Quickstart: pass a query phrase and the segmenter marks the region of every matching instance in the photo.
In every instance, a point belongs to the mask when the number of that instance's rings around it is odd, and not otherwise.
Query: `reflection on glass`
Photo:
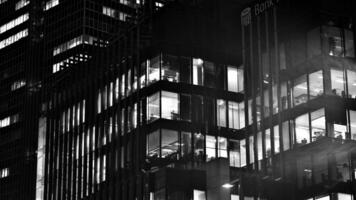
[[[207,134],[206,139],[206,161],[209,161],[215,158],[216,156],[216,138],[213,136],[208,136]]]
[[[295,128],[296,140],[297,144],[306,144],[310,142],[309,124],[309,115],[307,114],[305,114],[300,116],[295,119]]]
[[[168,55],[163,55],[162,58],[162,63],[161,76],[161,80],[166,80],[172,82],[178,82],[179,80],[179,62],[177,57],[176,56]]]
[[[288,109],[288,97],[287,88],[287,84],[288,83],[284,82],[282,83],[281,84],[281,99],[280,99],[282,110],[284,110]]]
[[[140,80],[140,88],[144,88],[146,85],[146,79],[147,65],[149,62],[147,61],[145,61],[141,63],[140,79],[139,82]]]
[[[157,158],[160,156],[159,153],[159,148],[160,136],[160,132],[161,131],[157,130],[148,135],[147,144],[147,155],[148,157]]]
[[[332,69],[330,70],[331,74],[331,82],[332,94],[340,96],[345,97],[345,93],[344,84],[345,84],[344,73],[342,70]]]
[[[192,141],[191,133],[189,132],[181,132],[181,151],[182,157],[188,157],[191,153],[191,139]]]
[[[313,99],[319,96],[323,95],[324,90],[323,83],[323,74],[321,69],[320,71],[319,71],[309,74],[309,83],[310,99]]]
[[[349,111],[350,115],[349,123],[350,125],[351,139],[354,140],[356,140],[356,111],[352,110]]]
[[[160,60],[160,56],[155,56],[157,57],[152,58],[149,63],[148,68],[148,84],[154,83],[155,82],[159,80],[160,74],[159,76]]]
[[[162,129],[161,137],[162,139],[162,143],[161,154],[162,158],[164,158],[170,155],[175,154],[178,152],[179,143],[178,140],[178,131],[165,129]]]
[[[205,161],[204,152],[204,135],[203,135],[200,133],[194,133],[194,156],[196,161],[201,162]]]
[[[307,79],[305,75],[304,75],[294,80],[293,94],[293,98],[294,106],[301,105],[299,104],[306,103],[308,99],[308,94]]]
[[[217,126],[224,127],[226,127],[226,102],[225,100],[217,99]]]
[[[312,141],[315,141],[324,136],[325,136],[325,112],[323,107],[322,109],[320,109],[311,113],[311,121],[312,137]]]
[[[203,76],[204,72],[204,68],[203,67],[204,61],[202,59],[198,58],[193,58],[193,84],[196,85],[203,85],[204,81],[204,77]]]
[[[162,118],[174,120],[178,120],[179,118],[179,101],[178,94],[176,93],[168,92],[166,91],[162,91]]]
[[[148,121],[152,121],[157,119],[161,117],[160,116],[159,111],[160,111],[159,92],[156,93],[152,95],[147,98],[147,105],[148,103],[147,110],[147,117]]]
[[[347,70],[348,90],[348,97],[351,98],[356,98],[356,73],[355,71]]]
[[[340,139],[346,139],[347,128],[346,125],[336,124],[334,124],[334,137]]]

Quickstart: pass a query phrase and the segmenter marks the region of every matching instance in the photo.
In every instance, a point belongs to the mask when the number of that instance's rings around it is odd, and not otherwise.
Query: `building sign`
[[[254,16],[258,16],[259,15],[270,8],[275,6],[281,0],[266,0],[260,3],[257,3],[251,7],[245,8],[241,13],[241,21],[242,25],[246,26],[250,24],[251,22],[251,10],[253,9]]]

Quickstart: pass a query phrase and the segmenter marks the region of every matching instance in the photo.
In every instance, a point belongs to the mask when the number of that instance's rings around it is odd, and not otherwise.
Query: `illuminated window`
[[[44,9],[44,11],[46,11],[58,5],[59,4],[59,0],[50,0],[46,2]]]
[[[148,121],[152,121],[160,118],[160,95],[158,91],[157,93],[156,93],[152,95],[147,98],[147,117]]]
[[[194,189],[193,192],[193,200],[206,200],[206,196],[205,191],[197,190]]]
[[[262,136],[262,132],[258,132],[257,135],[257,158],[258,160],[262,160],[263,158],[263,150],[262,141],[263,143]],[[253,144],[252,146],[249,147],[252,148],[253,148]]]
[[[9,168],[3,168],[5,169],[1,169],[0,172],[0,179],[8,177],[10,175],[10,171]]]
[[[354,140],[356,140],[356,111],[352,110],[349,111],[350,115],[349,123],[350,125],[351,139]]]
[[[141,66],[140,77],[140,88],[144,88],[146,85],[146,79],[147,65],[149,62],[147,61],[143,61],[145,62],[142,62],[140,66]]]
[[[283,150],[285,151],[289,149],[290,149],[291,144],[290,135],[289,125],[289,121],[286,121],[282,123],[282,129],[283,145]]]
[[[177,93],[162,91],[162,118],[174,120],[178,120],[179,118],[179,98]]]
[[[215,158],[216,156],[216,138],[213,136],[208,136],[207,134],[206,139],[206,161],[209,161]]]
[[[204,61],[201,59],[197,58],[193,58],[193,84],[196,85],[203,85],[204,81],[204,76],[203,78],[204,73],[204,69],[203,67]]]
[[[82,44],[86,44],[93,45],[96,40],[97,42],[97,38],[93,37],[94,36],[85,35],[81,35],[66,42],[58,46],[53,49],[53,56],[55,56],[73,48]]]
[[[228,103],[228,112],[229,124],[229,128],[236,129],[240,129],[245,127],[244,102],[239,103],[230,101]]]
[[[190,154],[191,156],[192,147],[191,143],[192,139],[191,133],[189,132],[181,132],[181,151],[182,157],[189,157]]]
[[[271,146],[271,133],[270,129],[266,129],[265,132],[265,157],[267,158],[271,157],[272,153]]]
[[[242,92],[244,88],[244,81],[243,70],[241,69],[237,69],[237,68],[232,66],[228,66],[227,69],[227,81],[228,91],[235,92]]]
[[[161,76],[161,80],[166,80],[172,82],[178,82],[179,80],[179,62],[177,57],[176,56],[168,55],[162,55],[162,63]]]
[[[226,127],[226,101],[224,100],[218,99],[217,102],[217,126]]]
[[[1,34],[21,24],[25,22],[29,19],[29,14],[27,13],[25,14],[24,14],[9,22],[1,26],[0,27],[0,34]]]
[[[127,21],[128,17],[130,17],[132,16],[128,14],[114,9],[109,7],[103,6],[102,11],[103,14],[113,18],[118,19],[122,21]]]
[[[15,81],[11,86],[11,91],[17,90],[18,89],[26,85],[26,82],[23,80],[17,80],[19,81]]]
[[[325,113],[324,108],[322,109],[320,109],[311,113],[311,124],[312,136],[312,140],[315,141],[319,139],[324,136],[325,136],[326,129],[325,128]]]
[[[218,157],[228,158],[226,157],[228,157],[227,152],[227,139],[223,137],[218,137],[218,142],[217,140],[218,148]]]
[[[340,200],[352,200],[353,199],[351,194],[341,193],[337,193],[337,199]]]
[[[155,56],[157,57],[152,58],[149,63],[148,66],[148,84],[150,84],[159,81],[160,75],[159,76],[160,63],[161,61],[160,56]]]
[[[246,140],[244,139],[242,140],[240,140],[240,155],[241,159],[240,164],[241,162],[241,167],[242,167],[246,166],[247,162],[247,153]]]
[[[21,0],[17,2],[15,6],[15,10],[18,10],[28,5],[30,2],[29,0]]]
[[[27,36],[28,36],[28,29],[26,29],[24,30],[19,32],[14,35],[11,36],[1,41],[0,42],[0,49],[4,48],[14,43]]]
[[[296,142],[299,144],[306,144],[310,142],[310,138],[309,119],[309,113],[302,115],[296,118],[295,121],[295,126]]]
[[[19,120],[19,114],[17,114],[1,119],[0,122],[0,128],[6,127],[11,125],[12,124],[17,123]]]

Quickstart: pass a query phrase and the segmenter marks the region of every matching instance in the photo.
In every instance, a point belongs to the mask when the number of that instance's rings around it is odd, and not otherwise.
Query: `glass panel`
[[[353,32],[350,30],[345,30],[344,35],[345,33],[345,52],[347,57],[355,57],[354,44]]]
[[[183,93],[180,97],[180,116],[182,120],[191,121],[191,96],[189,95],[183,95]]]
[[[348,98],[356,98],[356,73],[355,71],[347,70],[348,86]]]
[[[204,135],[203,135],[200,133],[194,133],[194,154],[196,161],[201,162],[205,161],[204,156]]]
[[[309,124],[309,116],[307,113],[296,118],[295,121],[296,140],[297,144],[306,144],[310,142]]]
[[[162,143],[161,154],[162,158],[164,158],[172,154],[174,154],[178,152],[179,143],[178,140],[178,131],[165,129],[162,129]]]
[[[350,110],[350,123],[349,121],[350,125],[351,137],[352,140],[356,140],[356,111],[352,110]]]
[[[325,125],[325,113],[324,108],[322,109],[320,109],[311,113],[311,120],[312,136],[312,140],[315,141],[319,139],[324,136],[325,136],[325,130],[326,132]]]
[[[270,98],[269,91],[267,88],[264,92],[264,108],[263,106],[264,110],[264,117],[269,117],[270,113],[269,96]]]
[[[233,167],[241,167],[240,158],[240,142],[236,140],[230,140],[229,143],[229,156],[230,166]]]
[[[241,157],[241,167],[242,167],[246,166],[247,162],[247,155],[246,144],[246,140],[244,139],[242,140],[240,140],[240,151],[241,155],[240,153]]]
[[[325,196],[323,197],[316,197],[315,200],[330,200],[330,196]]]
[[[223,137],[218,137],[218,157],[222,157],[226,158],[228,157],[227,154],[227,139]]]
[[[262,160],[263,158],[263,150],[262,141],[263,143],[262,136],[262,132],[258,132],[257,135],[257,152],[258,160]],[[251,146],[250,147],[251,149]]]
[[[226,101],[224,100],[218,99],[217,102],[217,126],[226,127]]]
[[[346,125],[336,124],[334,124],[334,137],[340,139],[346,139],[347,127]]]
[[[285,122],[283,122],[282,125],[283,142],[283,150],[285,151],[289,149],[290,149],[290,141],[289,126],[289,122],[287,121]]]
[[[186,57],[181,57],[180,62],[181,66],[180,71],[180,80],[181,78],[180,82],[182,82],[190,84],[191,82],[191,59]]]
[[[157,57],[152,58],[149,63],[148,70],[148,84],[154,83],[155,82],[159,80],[159,76],[160,60],[160,56],[155,56]]]
[[[287,88],[287,84],[288,83],[285,82],[281,83],[281,104],[282,110],[284,110],[288,109],[288,97]]]
[[[280,152],[280,138],[279,129],[279,125],[277,125],[273,127],[274,135],[274,153],[277,154]]]
[[[345,95],[344,82],[345,84],[344,74],[342,70],[331,69],[331,82],[332,94],[345,97]]]
[[[216,82],[215,75],[216,77],[215,67],[214,63],[206,61],[204,61],[204,86],[214,88],[216,87]]]
[[[272,104],[273,114],[275,114],[279,112],[278,104],[277,89],[277,85],[274,84],[272,88]]]
[[[324,90],[323,87],[323,74],[321,70],[310,74],[309,75],[309,83],[310,99],[317,98],[315,97],[319,96],[323,95]]]
[[[244,102],[240,102],[242,103],[239,103],[239,109],[238,114],[239,112],[239,128],[241,129],[245,127],[245,106]]]
[[[342,43],[343,45],[343,39],[341,35],[342,34],[342,30],[340,28],[328,26],[324,26],[326,27],[323,27],[323,34],[326,38],[324,39],[326,44],[325,45],[326,49],[324,50],[331,56],[344,56],[344,49]]]
[[[204,77],[203,78],[204,70],[203,65],[204,61],[201,59],[197,58],[193,58],[193,84],[196,85],[203,85]]]
[[[228,115],[229,123],[229,128],[235,129],[239,129],[239,121],[238,104],[237,102],[233,102],[229,101],[228,103],[228,107],[229,111],[228,113],[229,117]]]
[[[160,109],[159,98],[159,92],[156,93],[148,97],[147,102],[147,118],[149,122],[150,122],[159,118],[160,118],[160,114],[159,113]]]
[[[267,158],[271,157],[272,152],[271,151],[271,133],[270,129],[266,129],[265,132],[265,149],[266,147],[265,153],[265,157]]]
[[[252,100],[250,100],[252,99],[248,100],[248,123],[250,126],[253,122],[252,116],[253,118],[252,113]]]
[[[192,148],[191,145],[191,138],[192,140],[191,133],[189,132],[181,132],[181,151],[182,157],[186,157],[190,155],[191,153]]]
[[[215,158],[216,156],[216,138],[213,136],[206,136],[206,161],[209,161]]]
[[[160,137],[159,130],[156,130],[148,135],[147,153],[147,156],[150,157],[155,157],[155,158],[159,157],[159,145]]]
[[[179,100],[178,95],[179,94],[170,92],[164,91],[162,91],[162,118],[174,120],[179,120]]]
[[[294,81],[293,94],[294,107],[301,104],[307,102],[308,98],[308,95],[307,80],[305,75],[298,78]]]
[[[255,159],[254,152],[254,147],[253,149],[254,145],[254,138],[255,137],[251,136],[249,138],[249,154],[250,154],[249,156],[250,160],[250,164],[254,163]]]
[[[163,55],[162,58],[162,63],[161,76],[161,80],[166,80],[172,82],[178,82],[179,80],[179,62],[177,57],[176,56],[168,55]]]
[[[146,86],[146,79],[147,67],[147,63],[150,63],[147,61],[145,61],[141,63],[140,79],[140,87],[143,88]]]

